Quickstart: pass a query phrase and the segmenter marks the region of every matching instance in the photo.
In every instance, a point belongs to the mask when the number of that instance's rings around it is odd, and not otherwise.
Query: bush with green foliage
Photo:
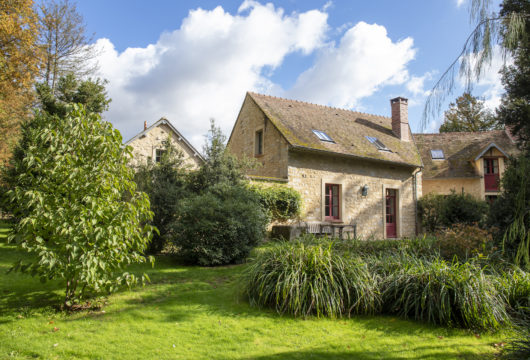
[[[151,209],[154,214],[153,219],[151,223],[158,229],[158,233],[153,234],[153,238],[148,249],[148,253],[153,254],[161,252],[167,244],[173,238],[172,229],[172,223],[178,219],[180,211],[180,203],[186,195],[187,179],[186,169],[184,164],[182,152],[175,148],[168,137],[162,142],[164,150],[159,163],[155,162],[151,160],[144,164],[139,165],[136,169],[135,180],[138,185],[139,190],[148,194],[150,201]]]
[[[245,185],[243,170],[246,164],[227,152],[224,145],[225,137],[212,121],[205,150],[205,161],[198,170],[190,174],[187,188],[189,195],[181,201],[179,217],[171,223],[172,235],[172,242],[177,248],[182,259],[192,263],[203,265],[221,265],[242,261],[257,244],[263,239],[268,221],[266,214],[261,205],[259,197]]]
[[[380,309],[380,297],[377,287],[377,280],[360,259],[344,258],[330,246],[322,245],[309,245],[299,241],[292,243],[280,243],[258,253],[246,270],[244,275],[245,283],[244,291],[250,302],[258,306],[275,308],[280,313],[288,313],[296,316],[321,315],[334,317],[347,316],[354,314],[369,314],[378,313]]]
[[[493,239],[491,234],[488,230],[482,229],[476,225],[456,224],[453,226],[440,231],[435,235],[436,240],[434,244],[439,250],[440,255],[447,260],[451,260],[456,257],[460,262],[466,261],[470,258],[478,255],[483,256],[489,255],[497,249],[493,245]]]
[[[130,285],[138,280],[132,273],[117,274],[126,264],[146,262],[144,253],[151,237],[152,227],[143,225],[152,218],[147,194],[136,192],[132,169],[126,165],[131,155],[130,148],[122,148],[122,136],[110,123],[102,121],[97,114],[85,112],[84,106],[78,105],[63,118],[37,112],[35,123],[25,140],[23,156],[12,161],[15,187],[8,192],[10,209],[17,220],[9,240],[32,255],[16,263],[12,269],[39,276],[41,280],[62,279],[66,282],[65,306],[69,308],[76,302],[93,292],[110,291],[124,283]]]
[[[468,224],[481,223],[485,220],[489,209],[488,205],[485,201],[479,200],[468,194],[457,194],[453,191],[450,195],[428,194],[422,197],[418,202],[418,211],[423,225],[426,231],[431,233],[442,228],[451,226],[458,223]]]
[[[404,263],[382,282],[383,296],[386,311],[410,318],[435,324],[485,330],[494,330],[511,321],[505,309],[505,300],[502,293],[498,292],[495,278],[486,274],[481,268],[470,263],[461,264],[457,262],[449,263],[442,260],[427,261],[419,261],[411,259],[410,263]]]
[[[530,172],[530,156],[522,154],[517,158],[510,159],[501,181],[502,192],[496,201],[492,204],[489,215],[488,220],[489,225],[498,229],[495,239],[500,248],[501,246],[506,256],[517,265],[530,270],[530,179],[528,175]]]
[[[266,216],[260,206],[258,196],[243,186],[224,186],[220,185],[200,194],[195,194],[185,198],[181,201],[179,218],[172,223],[173,243],[178,248],[179,256],[186,262],[205,266],[222,265],[239,262],[246,258],[252,249],[263,239],[267,220]]]
[[[291,188],[284,186],[276,186],[264,187],[257,185],[251,185],[249,188],[259,196],[262,205],[266,211],[271,221],[282,222],[289,220],[296,219],[299,215],[301,210],[302,202],[299,192]]]

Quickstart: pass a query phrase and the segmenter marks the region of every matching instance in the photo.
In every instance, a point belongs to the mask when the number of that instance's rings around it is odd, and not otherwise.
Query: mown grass
[[[467,331],[437,327],[387,316],[356,316],[348,319],[308,318],[304,320],[278,315],[272,310],[262,310],[249,306],[239,294],[238,279],[244,266],[234,266],[211,268],[187,267],[176,264],[167,258],[158,258],[154,269],[147,266],[131,269],[139,273],[146,271],[152,280],[151,284],[111,295],[102,311],[85,311],[70,315],[56,311],[54,306],[60,303],[63,289],[58,281],[43,284],[27,275],[5,273],[12,262],[24,255],[13,246],[5,244],[6,225],[0,225],[0,359],[195,359],[429,359],[493,359],[496,349],[492,344],[504,341],[511,333],[477,334]]]

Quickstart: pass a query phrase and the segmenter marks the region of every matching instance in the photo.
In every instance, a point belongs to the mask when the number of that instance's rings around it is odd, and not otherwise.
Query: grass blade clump
[[[469,263],[451,263],[441,260],[432,261],[416,261],[411,263],[387,277],[382,285],[384,290],[383,295],[386,310],[403,316],[436,324],[476,329],[492,330],[497,329],[504,323],[509,323],[509,318],[506,312],[504,295],[497,290],[494,277],[486,275],[482,269]]]
[[[376,313],[380,307],[380,299],[376,279],[368,270],[367,265],[357,259],[346,259],[339,255],[330,245],[306,244],[299,242],[292,243],[280,243],[262,252],[258,253],[246,270],[244,276],[244,292],[252,304],[262,307],[270,307],[275,309],[280,313],[287,313],[297,316],[306,316],[311,315],[337,317],[353,314],[369,314]]]
[[[506,299],[509,313],[513,319],[514,323],[530,329],[530,274],[520,269],[517,268],[511,271],[504,272],[498,277],[500,278],[499,285],[501,291]]]

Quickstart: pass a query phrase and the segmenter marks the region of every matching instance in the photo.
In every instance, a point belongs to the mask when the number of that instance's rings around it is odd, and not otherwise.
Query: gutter
[[[357,155],[340,153],[328,150],[324,150],[318,149],[297,145],[290,145],[290,150],[304,152],[317,153],[325,155],[330,155],[336,157],[340,157],[357,159],[361,160],[378,162],[390,165],[396,165],[408,167],[419,168],[423,168],[423,166],[421,165],[396,161],[380,159],[370,157],[366,157]]]

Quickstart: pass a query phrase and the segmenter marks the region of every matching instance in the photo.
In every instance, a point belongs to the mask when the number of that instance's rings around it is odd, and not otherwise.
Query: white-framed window
[[[444,153],[442,149],[432,149],[431,152],[431,158],[434,160],[441,160],[445,159]]]
[[[390,149],[385,146],[378,138],[369,136],[365,136],[367,140],[371,143],[379,150],[386,151],[390,151]]]
[[[328,134],[323,131],[312,129],[313,132],[321,141],[334,142],[334,141]]]

